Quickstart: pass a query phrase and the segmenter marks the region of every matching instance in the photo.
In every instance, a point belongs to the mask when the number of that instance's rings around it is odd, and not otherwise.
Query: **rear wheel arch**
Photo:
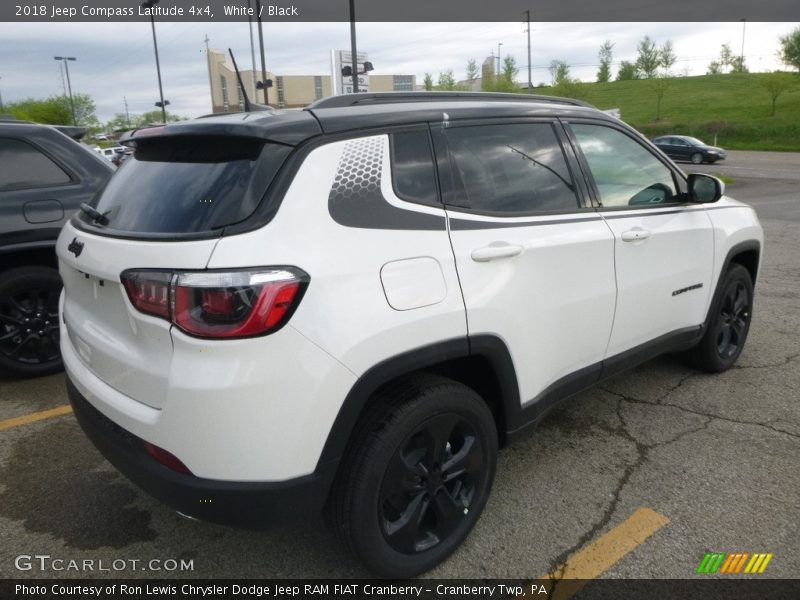
[[[357,433],[360,423],[367,420],[379,391],[417,374],[426,372],[442,376],[470,387],[485,401],[494,416],[500,445],[504,445],[507,431],[513,428],[520,411],[519,395],[516,376],[510,354],[504,342],[495,336],[484,335],[449,340],[429,345],[386,359],[365,372],[351,389],[342,405],[329,433],[319,460],[317,469],[340,461]]]

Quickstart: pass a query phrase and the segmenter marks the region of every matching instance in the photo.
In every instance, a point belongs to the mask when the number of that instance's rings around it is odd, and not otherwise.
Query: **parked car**
[[[0,372],[21,376],[33,376],[55,372],[62,367],[59,350],[58,299],[61,287],[54,247],[60,228],[82,202],[89,202],[106,183],[113,172],[111,165],[89,149],[52,127],[8,120],[0,122]]]
[[[120,145],[106,148],[101,148],[97,147],[96,150],[99,154],[110,162],[111,162],[116,154],[125,150],[125,146],[118,146]]]
[[[324,509],[334,530],[373,573],[391,577],[411,577],[438,565],[462,543],[481,514],[492,487],[498,450],[534,427],[559,401],[662,352],[688,351],[691,364],[714,373],[732,367],[746,342],[764,236],[753,208],[724,196],[723,182],[704,174],[685,175],[648,141],[621,121],[577,101],[533,96],[428,92],[346,95],[320,100],[304,110],[217,116],[150,129],[133,136],[137,150],[94,203],[66,224],[57,243],[62,277],[61,338],[70,401],[85,433],[114,465],[146,491],[191,517],[250,526]]]
[[[121,147],[123,149],[117,150],[111,159],[111,163],[116,167],[118,167],[134,153],[134,149],[129,147]]]
[[[671,158],[678,160],[689,161],[696,165],[705,162],[713,164],[714,162],[726,159],[726,153],[723,149],[708,145],[695,137],[673,135],[669,136],[656,137],[653,141],[655,145]]]

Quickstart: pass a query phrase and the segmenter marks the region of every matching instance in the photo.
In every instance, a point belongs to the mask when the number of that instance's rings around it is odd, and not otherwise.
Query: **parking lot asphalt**
[[[495,485],[485,513],[464,546],[429,576],[535,578],[553,571],[569,557],[609,535],[625,536],[619,525],[643,509],[661,519],[651,535],[630,544],[632,550],[604,568],[603,577],[648,578],[692,578],[705,552],[772,552],[773,557],[762,577],[800,578],[800,540],[797,535],[800,490],[800,219],[773,217],[774,211],[797,211],[798,197],[786,182],[800,177],[792,167],[784,181],[732,175],[731,195],[753,203],[761,215],[768,243],[756,290],[755,315],[747,346],[737,366],[724,374],[709,375],[690,369],[674,356],[661,357],[575,397],[553,412],[531,437],[501,452]],[[106,463],[81,432],[71,414],[5,428],[0,435],[0,577],[80,577],[91,573],[15,569],[16,556],[44,554],[67,560],[193,560],[193,571],[168,573],[131,569],[100,573],[102,577],[297,578],[367,576],[360,566],[329,536],[320,517],[308,518],[267,531],[243,531],[187,520],[142,493]],[[0,380],[0,422],[66,404],[62,374],[35,380]],[[704,172],[720,172],[721,166],[705,166]]]

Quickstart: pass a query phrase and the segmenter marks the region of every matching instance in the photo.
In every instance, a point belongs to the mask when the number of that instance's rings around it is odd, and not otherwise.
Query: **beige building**
[[[330,75],[295,75],[283,76],[267,71],[267,78],[273,80],[273,86],[268,89],[268,100],[270,105],[277,108],[291,108],[304,107],[316,100],[332,95]],[[224,51],[209,49],[207,58],[213,113],[239,112],[244,110],[244,102],[233,65]],[[415,75],[379,75],[369,74],[369,88],[371,92],[400,91],[413,91],[415,87]],[[260,71],[254,76],[253,70],[240,70],[245,92],[250,100],[264,104],[264,91],[255,89],[255,80],[259,79]]]

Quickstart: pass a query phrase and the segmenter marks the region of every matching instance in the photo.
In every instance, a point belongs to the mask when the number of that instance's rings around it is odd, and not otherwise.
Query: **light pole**
[[[68,67],[68,61],[76,61],[76,57],[69,57],[55,56],[54,59],[62,62],[65,68],[70,102],[73,121],[73,125],[77,125],[76,121],[76,117],[74,103],[71,89],[71,85]]]
[[[526,27],[527,37],[528,63],[528,93],[531,94],[533,93],[532,79],[531,72],[531,48],[530,25],[530,10],[524,11],[526,17],[526,21],[527,29]]]
[[[744,72],[744,50],[745,38],[746,18],[741,19],[743,25],[742,30],[742,41],[740,59],[740,68],[741,72]]]
[[[501,46],[504,44],[501,42],[502,43],[498,43],[497,66],[497,77],[499,77],[500,73],[500,68],[501,60],[500,55],[501,57]]]
[[[254,89],[254,99],[257,103],[257,70],[255,58],[254,42],[252,24],[252,17],[249,10],[248,11],[248,23],[251,53],[251,57],[252,73]],[[252,0],[248,0],[248,9],[250,9],[251,7]]]
[[[162,120],[165,125],[166,123],[166,106],[169,102],[164,100],[159,58],[153,11],[150,10],[150,15],[156,63],[160,101],[156,106],[160,106],[162,111]],[[153,9],[158,4],[160,0],[147,0],[141,4],[141,7],[146,9]]]
[[[355,11],[354,0],[349,0],[350,22],[351,54],[351,63],[353,86],[353,93],[359,93],[358,84],[357,52],[355,17]]]
[[[268,88],[266,71],[265,66],[265,56],[264,49],[263,30],[261,16],[262,9],[260,0],[256,0],[256,6],[258,30],[260,52],[261,72],[261,80],[264,92],[264,101],[265,105],[269,105],[268,96]]]

